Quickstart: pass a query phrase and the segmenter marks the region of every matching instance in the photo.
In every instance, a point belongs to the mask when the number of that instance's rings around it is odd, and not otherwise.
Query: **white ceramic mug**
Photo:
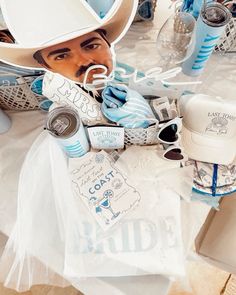
[[[7,132],[10,129],[11,125],[11,121],[9,117],[8,117],[6,113],[4,113],[0,108],[0,134]]]

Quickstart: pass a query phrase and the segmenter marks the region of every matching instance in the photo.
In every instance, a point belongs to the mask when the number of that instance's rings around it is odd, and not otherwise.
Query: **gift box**
[[[207,218],[195,240],[196,252],[205,260],[209,263],[228,272],[236,274],[236,258],[235,254],[236,242],[235,234],[236,214],[236,194],[229,197],[224,197],[221,201],[219,211],[212,209],[209,213]]]

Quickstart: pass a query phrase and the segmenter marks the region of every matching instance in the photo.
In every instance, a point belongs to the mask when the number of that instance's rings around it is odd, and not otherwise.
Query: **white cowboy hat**
[[[42,0],[38,1],[34,0],[1,0],[1,7],[4,18],[8,28],[18,44],[13,44],[0,42],[0,59],[11,64],[23,67],[28,67],[37,69],[42,67],[33,57],[34,53],[39,50],[86,34],[100,28],[106,30],[106,38],[111,44],[121,39],[128,29],[135,15],[138,3],[138,0],[116,0],[107,15],[102,20],[92,9],[85,0]]]
[[[3,16],[0,8],[0,30],[4,30],[8,28],[7,27],[3,18]]]

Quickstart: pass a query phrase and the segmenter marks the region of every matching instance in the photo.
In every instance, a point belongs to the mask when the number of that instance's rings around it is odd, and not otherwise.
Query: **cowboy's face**
[[[14,43],[14,38],[9,34],[11,33],[7,33],[7,30],[0,30],[0,42],[9,43]]]
[[[104,65],[108,70],[106,75],[109,75],[111,72],[113,67],[112,58],[112,54],[109,46],[105,39],[97,32],[95,31],[84,35],[68,41],[42,49],[40,52],[44,60],[48,64],[48,69],[56,73],[58,73],[68,78],[77,82],[83,82],[85,73],[88,68],[93,65]],[[105,70],[99,69],[95,69],[90,71],[86,82],[90,84],[93,80],[93,74],[101,73]]]

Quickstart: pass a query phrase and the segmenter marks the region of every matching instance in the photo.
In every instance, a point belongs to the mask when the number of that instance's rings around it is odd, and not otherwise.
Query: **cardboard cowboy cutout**
[[[44,13],[35,13],[35,7],[39,4],[35,1],[27,0],[22,0],[18,4],[13,1],[1,1],[1,7],[4,19],[8,28],[15,40],[15,44],[12,44],[0,42],[0,59],[7,63],[25,68],[42,69],[46,70],[46,74],[43,81],[43,95],[54,102],[66,104],[76,108],[84,124],[94,124],[106,122],[101,111],[100,98],[94,99],[95,95],[84,89],[87,85],[91,85],[94,75],[103,75],[105,78],[113,73],[115,61],[114,45],[127,31],[132,21],[135,14],[138,2],[137,0],[116,0],[102,19],[98,15],[86,1],[82,0],[71,0],[59,1],[53,0],[41,2],[40,7],[44,7]]]
[[[87,2],[83,0],[69,0],[63,1],[49,0],[42,0],[39,7],[43,8],[43,13],[36,13],[38,2],[30,0],[23,0],[16,3],[14,0],[1,1],[2,12],[8,28],[15,39],[16,44],[0,43],[0,58],[4,61],[14,65],[36,69],[43,68],[49,71],[60,74],[69,79],[79,83],[83,83],[85,73],[88,68],[92,66],[101,65],[106,68],[106,75],[112,73],[114,57],[113,44],[119,40],[126,32],[135,14],[137,4],[137,0],[116,0],[104,18],[100,18],[97,14]],[[94,69],[88,74],[87,81],[88,83],[92,82],[93,75],[99,73],[104,72],[104,69]]]

